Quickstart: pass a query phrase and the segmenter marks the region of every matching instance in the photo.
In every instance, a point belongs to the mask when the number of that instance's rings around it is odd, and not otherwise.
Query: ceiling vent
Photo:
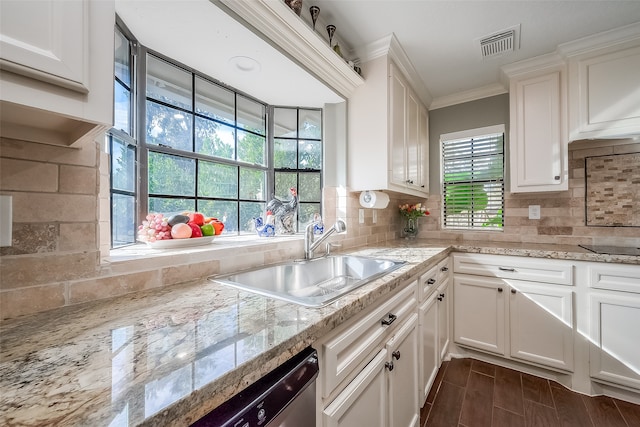
[[[519,49],[519,25],[507,29],[481,38],[476,41],[479,43],[482,59],[486,58],[497,57],[514,51]]]

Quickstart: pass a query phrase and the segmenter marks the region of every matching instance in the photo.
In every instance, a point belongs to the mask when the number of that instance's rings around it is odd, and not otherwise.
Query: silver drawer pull
[[[429,284],[430,285],[435,283],[437,281],[433,278],[431,278],[427,280],[427,284]]]
[[[393,362],[385,362],[385,368],[389,370],[390,371],[392,371],[394,369],[394,365]]]
[[[500,267],[499,266],[499,270],[509,272],[515,272],[515,269],[514,268]]]
[[[448,267],[443,267],[442,266],[441,271],[446,272],[449,270]]]
[[[392,358],[396,358],[394,359],[399,360],[401,356],[401,354],[399,350],[397,350],[392,353]]]
[[[389,326],[390,325],[397,319],[397,316],[391,313],[388,313],[386,320],[384,317],[381,321],[381,324],[385,326]]]

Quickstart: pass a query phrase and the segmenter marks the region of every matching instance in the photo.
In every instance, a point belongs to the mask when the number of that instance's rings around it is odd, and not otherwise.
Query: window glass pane
[[[235,159],[235,129],[229,126],[218,123],[208,119],[196,117],[196,152],[212,156],[228,159]]]
[[[218,85],[198,77],[196,79],[196,112],[206,116],[232,125],[235,124],[235,114],[234,110],[235,100],[235,96],[233,92]]]
[[[111,223],[112,235],[112,246],[116,247],[128,244],[135,243],[135,235],[136,231],[135,220],[135,196],[125,195],[114,193],[112,195],[112,219]]]
[[[147,144],[162,145],[186,151],[192,151],[192,126],[191,115],[169,107],[166,107],[151,101],[147,101],[146,105],[147,109],[146,140]]]
[[[130,54],[129,41],[120,31],[116,30],[115,33],[115,76],[125,84],[129,88],[131,87],[130,66]]]
[[[260,136],[238,130],[238,161],[241,161],[253,164],[262,165],[266,165],[265,157],[266,147],[266,141],[265,137]]]
[[[114,128],[123,131],[130,135],[131,135],[130,123],[131,103],[131,92],[116,80],[115,79],[114,88]]]
[[[148,167],[149,193],[154,194],[186,196],[195,196],[195,159],[190,159],[182,157],[153,152],[149,152]]]
[[[235,200],[238,196],[238,170],[237,166],[217,164],[210,162],[200,161],[198,167],[198,196],[203,197],[230,198]]]
[[[265,209],[265,203],[249,202],[240,202],[240,225],[241,223],[240,232],[243,233],[255,233],[255,218],[262,216]]]
[[[166,216],[170,216],[176,214],[186,211],[195,211],[195,199],[171,199],[167,198],[149,197],[149,212],[154,213],[162,213]]]
[[[280,199],[285,201],[290,199],[291,196],[290,192],[290,188],[294,188],[297,189],[297,173],[279,172],[275,172],[275,196]]]
[[[260,170],[240,167],[240,192],[239,199],[256,200],[265,200],[266,175],[264,170]]]
[[[297,138],[297,110],[288,108],[274,108],[274,137],[282,137]]]
[[[238,201],[221,201],[201,200],[198,204],[198,210],[206,216],[214,217],[223,222],[225,226],[222,234],[235,234],[238,230],[237,218],[238,218]]]
[[[238,112],[237,127],[250,130],[261,135],[266,135],[266,109],[264,105],[244,97],[238,95],[237,100],[237,106]]]
[[[297,155],[296,146],[297,144],[296,140],[282,139],[274,139],[274,167],[282,169],[286,168],[291,169],[297,169]]]
[[[112,189],[120,190],[124,191],[135,192],[135,178],[136,174],[135,153],[135,147],[129,146],[113,136],[111,151],[111,169]]]
[[[306,226],[313,221],[316,215],[320,215],[320,203],[299,203],[298,224],[299,230],[303,230]]]
[[[192,104],[191,100],[192,98],[192,74],[180,68],[165,61],[147,54],[147,82],[146,93],[147,97],[169,104],[189,110],[191,110]]]
[[[321,169],[322,165],[322,145],[320,141],[315,141],[301,140],[298,147],[299,153],[299,169]]]
[[[321,202],[321,196],[320,173],[300,173],[299,178],[299,187],[298,192],[300,200],[301,201]]]
[[[304,138],[321,139],[322,135],[322,125],[321,110],[309,110],[299,109],[299,138]]]

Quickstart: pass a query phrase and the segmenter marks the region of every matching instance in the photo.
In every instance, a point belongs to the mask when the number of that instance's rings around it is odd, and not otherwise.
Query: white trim
[[[397,67],[421,100],[423,104],[427,106],[431,103],[433,98],[431,94],[396,37],[394,32],[380,39],[355,50],[358,57],[362,64],[383,56],[388,56]]]
[[[499,125],[495,125],[479,128],[471,129],[444,134],[440,134],[440,142],[446,141],[450,141],[459,139],[474,138],[482,137],[482,136],[494,134],[505,133],[505,127],[504,123]]]
[[[350,97],[358,86],[364,83],[363,78],[359,75],[339,56],[332,49],[306,22],[299,17],[281,1],[255,0],[210,0],[214,3],[222,3],[221,7],[226,8],[236,14],[238,18],[245,21],[246,25],[277,46],[282,52],[290,57],[344,98]]]
[[[606,48],[618,44],[635,40],[640,38],[640,22],[632,24],[586,37],[573,41],[558,45],[557,52],[567,58],[578,55],[590,52],[597,49]]]
[[[429,106],[429,111],[476,100],[503,94],[508,93],[508,86],[506,87],[499,83],[496,83],[482,87],[434,99]]]

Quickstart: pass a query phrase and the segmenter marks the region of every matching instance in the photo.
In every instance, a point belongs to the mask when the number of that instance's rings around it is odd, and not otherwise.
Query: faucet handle
[[[329,243],[326,243],[326,255],[330,255],[332,246],[333,247],[336,248],[343,246],[340,244],[331,242],[327,242]]]

